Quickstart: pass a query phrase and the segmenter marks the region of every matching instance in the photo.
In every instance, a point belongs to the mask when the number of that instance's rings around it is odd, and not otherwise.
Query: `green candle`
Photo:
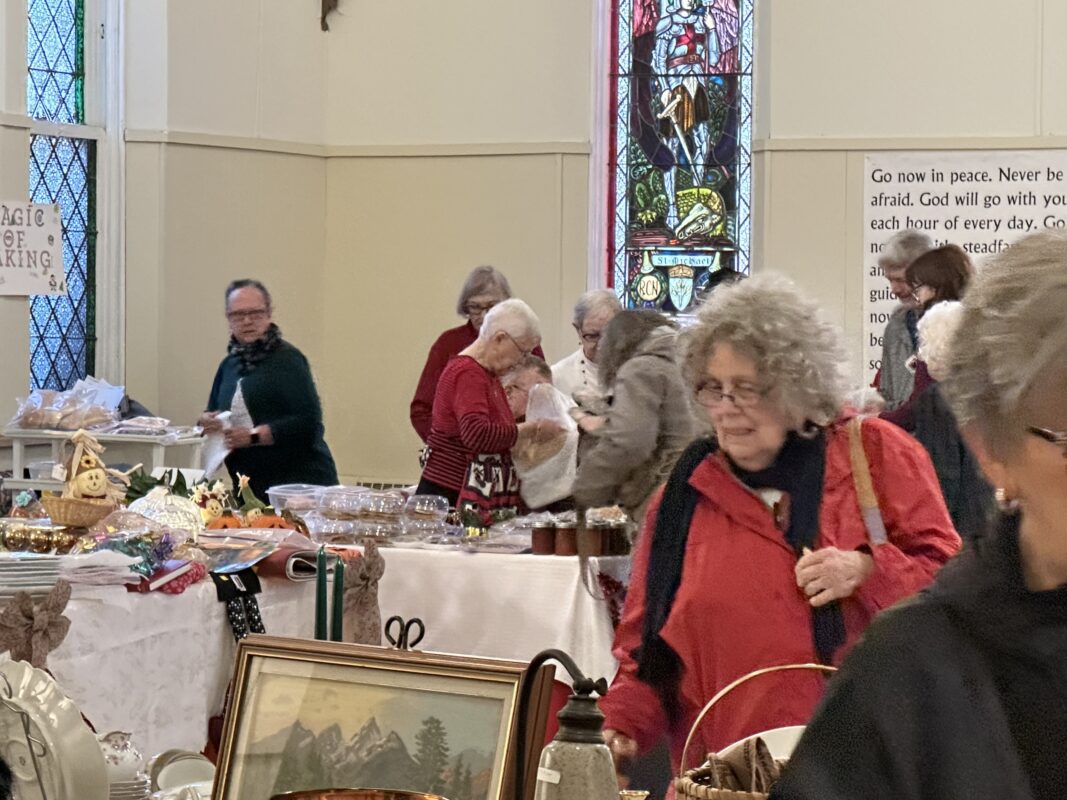
[[[344,577],[345,567],[342,558],[336,557],[333,581],[333,600],[330,639],[338,642],[342,641],[344,600]]]
[[[316,569],[315,635],[316,640],[327,640],[327,590],[326,586],[327,574],[325,547],[320,546],[317,556]]]

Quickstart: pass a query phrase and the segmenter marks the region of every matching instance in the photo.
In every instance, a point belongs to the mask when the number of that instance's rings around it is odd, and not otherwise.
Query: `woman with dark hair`
[[[917,356],[913,361],[915,373],[913,392],[905,404],[896,409],[882,413],[881,417],[907,430],[921,443],[931,457],[947,507],[957,530],[965,541],[972,541],[984,533],[994,508],[993,490],[982,476],[978,464],[962,436],[952,412],[937,383],[947,371],[951,356],[949,342],[960,312],[960,301],[974,274],[973,264],[965,252],[955,244],[932,249],[907,267],[906,275],[919,305]]]
[[[279,327],[272,322],[272,298],[264,285],[254,279],[233,280],[225,291],[225,310],[231,333],[227,355],[218,367],[207,406],[198,423],[208,432],[224,430],[225,442],[230,451],[225,460],[236,489],[238,473],[249,476],[252,492],[263,499],[271,486],[290,483],[329,485],[339,482],[335,465],[324,439],[321,405],[307,359],[296,347],[282,339]],[[232,412],[226,426],[217,417],[222,410]]]
[[[975,273],[973,263],[965,251],[955,244],[948,244],[929,251],[915,259],[906,269],[905,277],[920,308],[920,316],[936,303],[960,300]]]
[[[676,331],[670,320],[661,314],[643,309],[619,312],[604,329],[598,356],[601,379],[612,397],[611,408],[595,432],[597,441],[580,463],[574,489],[575,500],[582,509],[618,504],[638,520],[654,489],[664,481],[676,459],[694,435],[694,426],[680,371],[675,359]]]

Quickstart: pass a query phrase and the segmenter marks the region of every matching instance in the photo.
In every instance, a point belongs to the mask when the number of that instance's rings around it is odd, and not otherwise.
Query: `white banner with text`
[[[896,232],[910,228],[926,232],[938,246],[951,242],[965,249],[980,270],[985,259],[1006,249],[1013,241],[1026,234],[1048,229],[1067,230],[1067,150],[994,151],[952,151],[868,153],[865,162],[864,205],[864,372],[869,383],[880,367],[883,329],[897,303],[877,262],[885,242]]]

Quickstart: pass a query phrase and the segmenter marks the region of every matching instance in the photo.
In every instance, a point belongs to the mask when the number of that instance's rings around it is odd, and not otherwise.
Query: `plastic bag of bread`
[[[541,508],[570,496],[577,469],[578,427],[569,412],[574,403],[550,384],[538,384],[530,390],[526,417],[527,421],[552,421],[561,427],[560,433],[546,441],[530,444],[512,450],[512,459],[520,479],[520,493],[525,503],[532,509]]]

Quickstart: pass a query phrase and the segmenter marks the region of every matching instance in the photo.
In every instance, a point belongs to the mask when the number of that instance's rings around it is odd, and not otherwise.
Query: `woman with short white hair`
[[[800,742],[773,797],[786,800],[1061,800],[1067,793],[1067,403],[1067,236],[1044,232],[1026,238],[989,261],[964,298],[962,317],[952,339],[949,370],[942,387],[987,476],[997,487],[1004,512],[989,535],[964,550],[922,595],[881,615],[831,683],[829,694]]]
[[[488,311],[498,304],[511,297],[512,293],[507,277],[494,267],[487,265],[475,267],[468,275],[461,289],[456,306],[456,312],[467,320],[463,325],[442,332],[430,349],[413,398],[410,404],[409,415],[412,426],[422,440],[426,442],[432,423],[432,409],[438,381],[449,360],[474,342]],[[544,358],[539,346],[535,351],[538,356]]]
[[[715,435],[695,442],[681,456],[664,489],[653,498],[636,551],[626,604],[613,648],[621,669],[602,704],[609,743],[619,757],[632,756],[669,734],[676,766],[685,737],[702,705],[733,679],[760,668],[791,663],[837,663],[878,611],[925,587],[959,546],[928,458],[919,445],[899,428],[877,419],[841,419],[845,391],[840,369],[845,359],[839,331],[824,321],[817,307],[782,276],[762,275],[717,290],[700,310],[697,323],[683,335],[681,364],[689,395]],[[769,676],[724,701],[698,730],[691,752],[711,752],[761,730],[807,722],[822,693],[825,681],[813,672]]]
[[[458,510],[471,512],[483,522],[489,522],[495,512],[522,507],[516,477],[509,452],[520,442],[545,440],[559,431],[559,427],[546,422],[515,422],[500,377],[534,352],[541,339],[539,319],[523,300],[511,299],[497,304],[486,315],[476,340],[448,363],[438,382],[419,493],[445,496]]]

